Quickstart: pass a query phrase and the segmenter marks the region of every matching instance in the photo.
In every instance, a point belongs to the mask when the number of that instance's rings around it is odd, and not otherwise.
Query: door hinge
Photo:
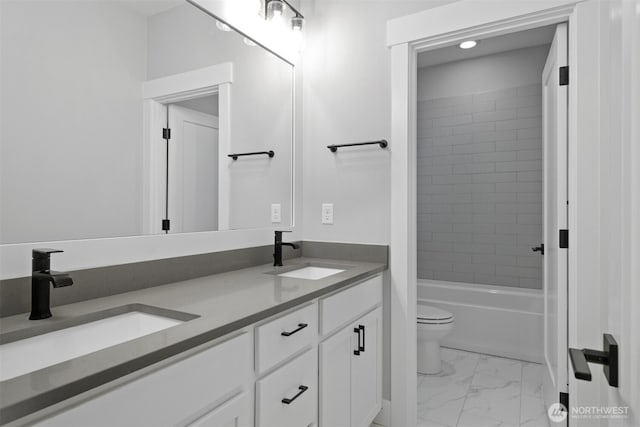
[[[171,139],[171,129],[169,128],[163,128],[162,137],[163,139],[167,140]]]
[[[563,405],[568,411],[569,405],[569,394],[564,392],[560,392],[559,395],[559,403]]]
[[[565,229],[560,229],[559,232],[559,248],[568,248],[569,246],[569,230]]]
[[[170,220],[168,219],[163,219],[162,222],[162,230],[165,231],[169,231],[170,229]]]
[[[569,83],[569,67],[567,66],[563,66],[559,68],[559,85],[561,86],[568,85]]]

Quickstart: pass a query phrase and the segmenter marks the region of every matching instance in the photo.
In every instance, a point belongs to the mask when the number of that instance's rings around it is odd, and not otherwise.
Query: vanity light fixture
[[[462,49],[470,49],[476,46],[477,44],[477,42],[473,40],[466,40],[468,41],[464,41],[458,45]]]
[[[285,7],[291,10],[294,14],[290,21],[291,25],[291,29],[294,31],[301,31],[303,26],[304,16],[286,0],[265,0],[265,19],[270,21],[283,16],[285,11]]]
[[[266,4],[266,15],[265,15],[268,20],[272,20],[276,17],[283,15],[284,8],[284,4],[283,0],[265,0]]]
[[[291,20],[291,27],[293,31],[302,31],[302,29],[304,18],[301,16],[295,15]]]

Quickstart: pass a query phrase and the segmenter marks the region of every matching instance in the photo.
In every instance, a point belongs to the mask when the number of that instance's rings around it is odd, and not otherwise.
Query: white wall
[[[541,82],[541,70],[543,66],[549,49],[548,45],[539,46],[515,50],[459,61],[418,69],[418,100],[423,100],[493,91]],[[429,55],[428,51],[419,55]]]
[[[389,139],[391,110],[390,89],[390,59],[386,41],[386,20],[452,2],[447,0],[352,2],[319,0],[304,4],[306,42],[303,54],[303,238],[310,240],[388,244],[390,221],[390,157],[393,151],[393,141],[387,151],[376,146],[340,150],[334,154],[325,145],[384,139]],[[388,272],[384,277],[383,338],[383,398],[390,399],[390,293]],[[321,203],[334,203],[334,225],[321,225]]]
[[[0,127],[0,198],[2,205],[0,224],[0,243],[8,243],[141,234],[141,180],[138,172],[141,161],[142,117],[140,84],[146,78],[146,45],[145,18],[114,2],[1,1],[0,45],[2,69],[0,84],[0,99],[2,123]]]
[[[191,5],[186,4],[152,16],[148,19],[148,78],[153,79],[226,62],[233,62],[233,82],[231,92],[231,150],[236,153],[275,150],[274,159],[264,156],[244,158],[234,161],[228,158],[227,168],[219,170],[221,174],[229,174],[230,190],[229,208],[231,229],[263,227],[270,226],[270,203],[280,203],[282,207],[282,225],[291,225],[292,175],[292,151],[293,67],[259,47],[251,47],[244,44],[242,36],[234,32],[224,32],[217,30],[213,19]]]
[[[346,149],[331,154],[325,145],[385,139],[390,139],[390,70],[389,51],[386,45],[386,20],[452,2],[447,0],[419,1],[349,2],[320,0],[305,5],[306,29],[306,42],[303,57],[304,82],[303,87],[304,193],[303,224],[305,240],[314,240],[374,243],[388,243],[390,214],[389,158],[393,151],[393,141],[387,151],[376,146]],[[334,225],[321,225],[320,214],[322,203],[334,203]]]

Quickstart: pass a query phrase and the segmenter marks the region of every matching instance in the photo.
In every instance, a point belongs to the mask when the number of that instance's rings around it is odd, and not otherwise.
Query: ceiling
[[[552,41],[555,29],[555,25],[542,27],[504,35],[482,40],[478,40],[477,46],[471,49],[461,49],[457,45],[449,46],[435,50],[418,54],[418,68],[420,68],[482,56],[523,48],[548,44]]]
[[[136,12],[145,16],[151,16],[156,14],[186,3],[185,0],[126,0],[120,2],[120,4]]]

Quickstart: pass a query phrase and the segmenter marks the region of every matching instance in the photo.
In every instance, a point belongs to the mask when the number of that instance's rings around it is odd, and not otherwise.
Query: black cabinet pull
[[[298,328],[292,331],[288,332],[282,332],[281,335],[287,337],[292,335],[307,327],[309,325],[305,323],[299,323],[298,326]]]
[[[354,351],[354,355],[360,356],[360,351],[362,351],[363,347],[360,346],[361,334],[361,329],[357,327],[352,331],[358,335],[358,340],[357,347]]]
[[[282,401],[283,404],[290,404],[295,400],[307,390],[308,390],[308,386],[302,385],[301,384],[298,388],[298,390],[299,390],[297,394],[291,398],[283,398]]]
[[[365,352],[365,327],[364,325],[360,325],[359,324],[358,329],[362,331],[362,346],[358,347],[361,352]]]

